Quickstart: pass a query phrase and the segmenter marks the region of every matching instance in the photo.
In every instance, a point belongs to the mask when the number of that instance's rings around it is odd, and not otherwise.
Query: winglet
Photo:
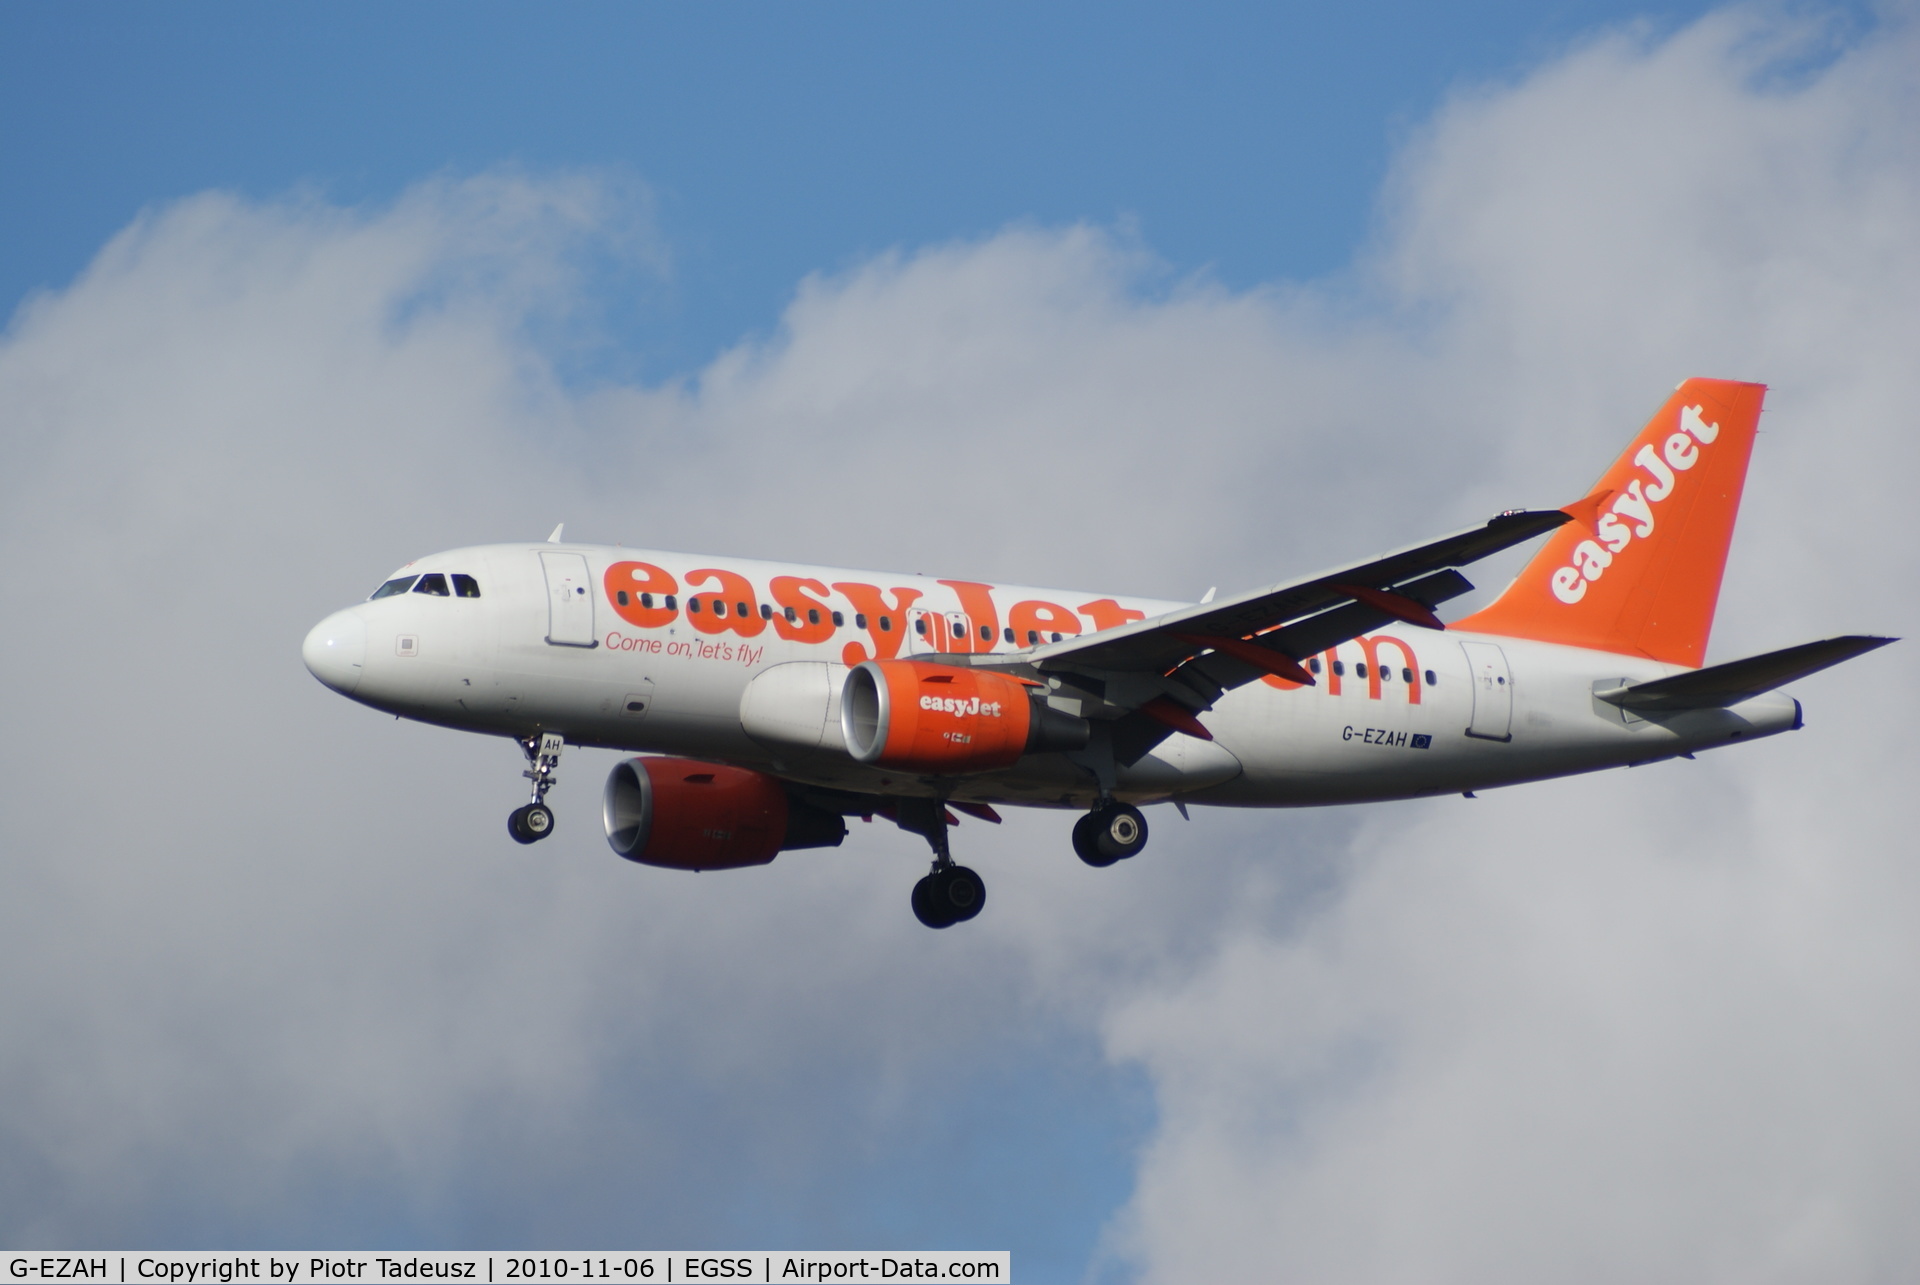
[[[1602,486],[1581,499],[1562,507],[1560,511],[1566,513],[1589,530],[1595,529],[1599,523],[1601,507],[1617,493],[1615,488]]]
[[[556,526],[551,534],[547,538],[547,543],[557,544],[563,542],[564,522],[556,525]]]

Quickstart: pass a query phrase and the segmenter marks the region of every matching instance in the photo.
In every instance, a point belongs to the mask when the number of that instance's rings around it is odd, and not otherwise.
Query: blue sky
[[[631,869],[609,856],[592,812],[610,758],[569,751],[555,837],[531,861],[501,833],[522,766],[512,746],[374,717],[318,688],[297,662],[305,629],[426,550],[542,536],[564,517],[574,537],[1176,596],[1264,582],[1578,493],[1683,375],[1768,379],[1772,388],[1710,660],[1844,632],[1913,633],[1920,611],[1884,586],[1916,582],[1913,318],[1920,315],[1920,100],[1911,9],[1562,3],[1435,6],[6,5],[0,20],[0,597],[84,630],[0,629],[0,673],[17,674],[0,743],[0,1244],[1011,1248],[1021,1281],[1899,1279],[1920,1271],[1920,1234],[1898,1194],[1920,1186],[1920,1035],[1887,1018],[1920,1004],[1920,878],[1904,859],[1916,681],[1881,653],[1807,683],[1808,731],[1691,763],[1415,804],[1282,815],[1154,810],[1150,856],[1098,873],[1071,859],[1064,817],[1025,813],[957,836],[994,891],[975,933],[926,934],[906,914],[920,849],[884,824],[734,878]],[[963,520],[901,480],[900,459],[926,460]]]
[[[624,280],[608,302],[622,361],[655,378],[681,371],[771,324],[801,278],[884,250],[985,235],[1011,222],[1128,224],[1176,275],[1205,270],[1233,288],[1338,272],[1367,234],[1390,154],[1450,90],[1512,77],[1597,29],[1631,23],[1666,31],[1707,9],[1702,3],[1484,0],[1456,5],[1242,5],[688,6],[447,4],[314,6],[11,5],[0,18],[0,243],[0,304],[66,281],[141,209],[212,187],[267,197],[306,187],[346,204],[387,199],[424,176],[499,166],[617,168],[650,187],[672,270],[670,282]]]

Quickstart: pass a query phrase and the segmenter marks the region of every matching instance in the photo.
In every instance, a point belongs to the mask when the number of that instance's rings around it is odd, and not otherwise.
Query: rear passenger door
[[[1511,741],[1512,691],[1508,666],[1503,650],[1496,644],[1464,641],[1460,644],[1466,656],[1473,682],[1473,708],[1467,735],[1488,740]]]

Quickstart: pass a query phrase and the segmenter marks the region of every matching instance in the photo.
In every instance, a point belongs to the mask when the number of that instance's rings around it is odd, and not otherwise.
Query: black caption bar
[[[959,1281],[1000,1285],[1011,1280],[1008,1251],[903,1253],[862,1251],[757,1252],[619,1252],[480,1254],[446,1251],[408,1253],[316,1252],[117,1252],[14,1254],[5,1257],[6,1282],[105,1282],[116,1285],[322,1285],[343,1281],[361,1285],[409,1285],[466,1280],[496,1285],[550,1285],[554,1282],[611,1282],[656,1285],[784,1285],[788,1283]]]

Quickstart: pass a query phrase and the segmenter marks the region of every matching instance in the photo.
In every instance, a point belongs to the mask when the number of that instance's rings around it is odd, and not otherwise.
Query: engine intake
[[[940,775],[979,773],[1011,765],[1026,753],[1078,749],[1089,743],[1090,727],[1085,720],[1049,708],[1027,684],[1001,673],[912,661],[866,661],[851,670],[843,687],[841,707],[842,735],[854,759],[873,766]]]
[[[637,757],[618,764],[608,778],[603,797],[603,821],[609,844],[618,855],[641,864],[692,870],[712,870],[767,864],[782,850],[839,845],[847,834],[843,817],[791,800],[779,781],[765,773],[693,760],[661,757]]]

